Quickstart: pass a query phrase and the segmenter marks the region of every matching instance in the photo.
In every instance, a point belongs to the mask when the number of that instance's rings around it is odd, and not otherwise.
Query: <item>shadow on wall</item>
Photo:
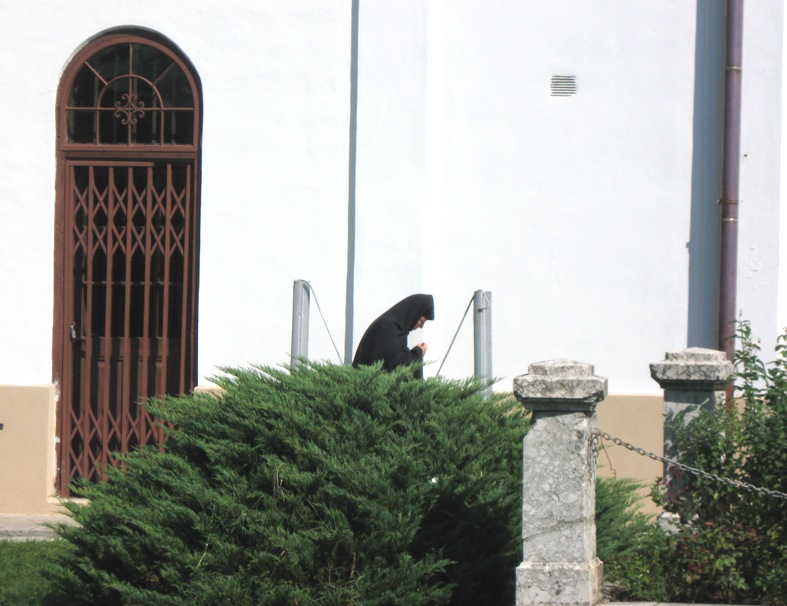
[[[716,349],[718,345],[717,323],[718,315],[720,227],[720,207],[718,203],[721,185],[725,42],[726,3],[715,0],[698,0],[697,6],[693,119],[693,147],[691,201],[689,255],[688,347],[702,347]]]

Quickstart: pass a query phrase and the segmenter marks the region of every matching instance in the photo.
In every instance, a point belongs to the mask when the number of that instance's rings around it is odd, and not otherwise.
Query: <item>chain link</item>
[[[619,446],[621,446],[638,454],[666,464],[699,477],[714,481],[751,492],[785,500],[787,500],[787,494],[781,492],[760,487],[727,478],[692,467],[671,459],[665,458],[656,454],[635,446],[609,434],[595,429],[592,435],[594,446],[598,443],[598,438],[610,441]]]

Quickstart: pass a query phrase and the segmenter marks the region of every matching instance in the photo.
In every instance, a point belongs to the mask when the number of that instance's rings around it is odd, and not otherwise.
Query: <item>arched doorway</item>
[[[59,84],[57,111],[57,182],[53,370],[60,393],[58,419],[58,492],[65,496],[72,478],[99,479],[104,468],[113,462],[112,454],[161,439],[160,430],[140,402],[149,396],[188,392],[195,386],[199,220],[199,190],[201,103],[198,77],[184,56],[166,40],[145,33],[119,32],[100,37],[84,47],[70,63]]]

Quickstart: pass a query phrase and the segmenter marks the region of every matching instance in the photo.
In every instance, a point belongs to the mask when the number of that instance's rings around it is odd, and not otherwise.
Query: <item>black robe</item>
[[[407,342],[409,332],[411,332],[420,318],[434,319],[434,303],[432,295],[416,294],[403,299],[380,316],[368,327],[359,344],[352,365],[356,368],[360,365],[369,365],[382,360],[384,369],[391,370],[399,366],[422,360],[424,353],[418,345],[409,350]],[[423,378],[423,371],[420,367],[415,373],[415,378]]]

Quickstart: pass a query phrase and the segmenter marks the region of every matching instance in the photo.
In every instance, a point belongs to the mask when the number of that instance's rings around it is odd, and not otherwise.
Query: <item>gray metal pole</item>
[[[308,358],[310,298],[310,287],[308,282],[304,280],[295,280],[293,287],[292,337],[291,344],[291,355],[293,363],[297,363],[297,358]]]
[[[491,306],[491,292],[487,291],[477,290],[474,295],[474,374],[477,379],[492,380],[492,355]],[[491,385],[483,391],[488,395],[491,391]]]

